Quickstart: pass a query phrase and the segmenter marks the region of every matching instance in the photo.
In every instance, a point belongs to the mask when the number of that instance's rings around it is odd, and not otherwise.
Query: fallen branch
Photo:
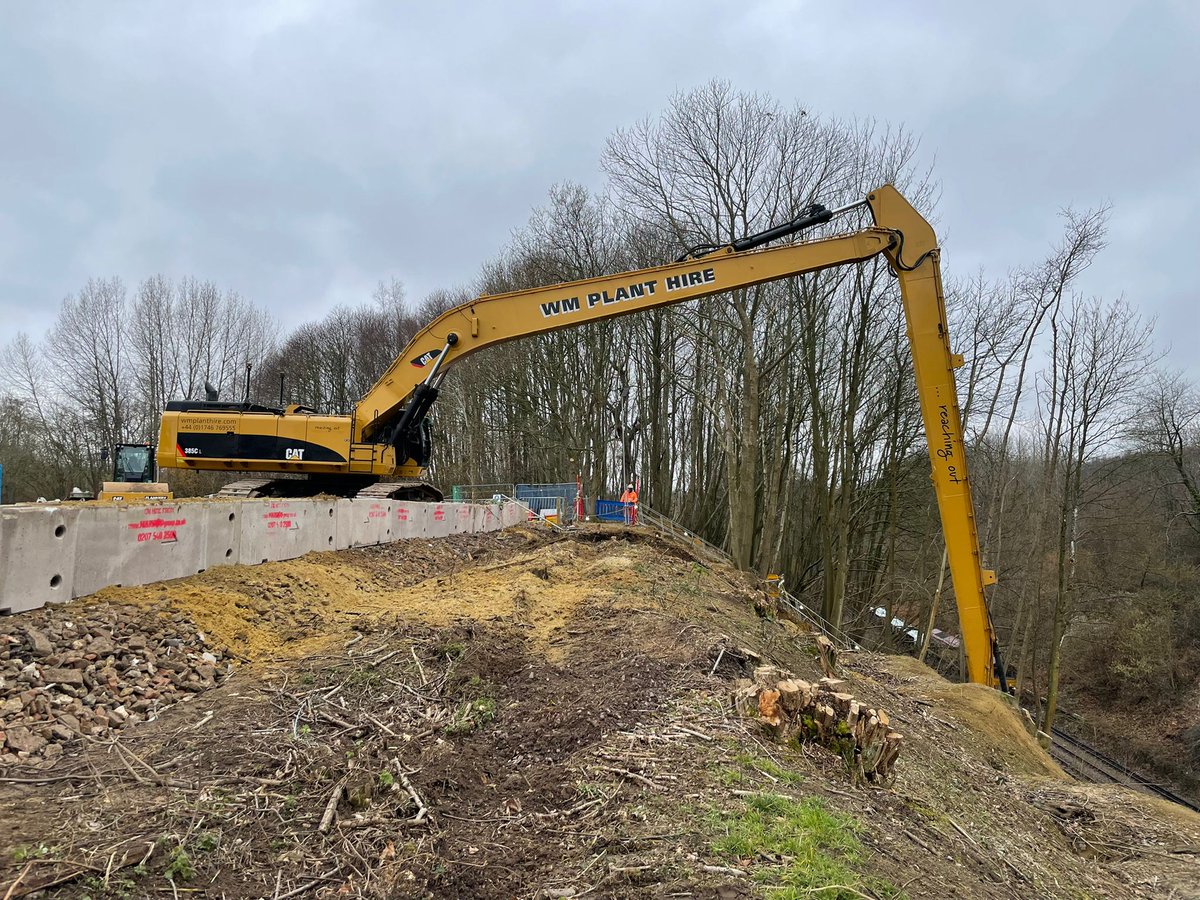
[[[707,873],[712,874],[717,874],[744,877],[747,873],[744,871],[733,867],[712,865],[702,865],[702,870]]]
[[[415,651],[414,647],[410,645],[410,652],[419,672],[423,687],[429,683],[424,669]]]
[[[601,766],[601,770],[610,772],[637,783],[657,792],[661,792],[663,788],[646,777],[627,770],[615,767]]]
[[[127,867],[147,863],[154,851],[155,845],[151,842],[147,853],[140,857],[133,855],[127,850],[123,852],[118,863],[110,863],[106,870],[74,860],[46,859],[35,859],[28,862],[4,893],[2,900],[10,900],[57,886],[67,884],[89,873],[100,873],[107,876],[114,872]],[[27,879],[34,866],[39,865],[57,865],[69,867],[67,871],[56,874],[39,876]]]
[[[339,781],[335,786],[328,800],[318,827],[318,833],[325,833],[329,830],[335,818],[337,807],[345,791],[345,786],[343,781]]]
[[[419,822],[424,820],[427,815],[428,810],[409,779],[403,772],[398,772],[398,778],[418,808],[418,812],[413,818],[413,822]]]
[[[389,815],[379,815],[338,821],[338,828],[342,830],[353,830],[372,827],[378,827],[391,828],[408,825],[428,825],[428,819],[415,817],[401,818]],[[423,811],[417,815],[423,815]]]
[[[721,646],[717,657],[709,673],[710,677],[714,675],[722,660],[725,653],[725,648]]]
[[[213,710],[209,710],[205,715],[205,716],[188,727],[189,730],[194,730],[202,726],[212,719],[215,714]]]
[[[25,877],[30,871],[33,865],[33,861],[29,861],[8,888],[4,896],[3,900],[11,900],[12,897],[24,895],[25,891],[20,894],[15,893],[18,888]]]
[[[833,884],[816,887],[803,889],[806,894],[823,893],[827,891],[844,892],[851,894],[864,900],[879,900],[875,895],[864,893],[847,885]]]
[[[672,725],[673,729],[706,741],[712,741],[714,737],[679,725]]]
[[[289,898],[299,896],[309,891],[318,886],[323,882],[329,881],[332,876],[336,874],[338,870],[334,869],[327,875],[319,876],[314,880],[306,884],[293,889],[285,893],[278,894],[275,900],[286,900]]]

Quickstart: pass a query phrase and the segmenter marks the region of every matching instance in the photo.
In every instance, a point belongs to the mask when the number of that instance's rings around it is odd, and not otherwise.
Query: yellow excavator
[[[441,314],[418,333],[349,416],[320,415],[299,405],[281,408],[216,400],[170,402],[163,416],[157,455],[159,467],[283,474],[282,478],[253,478],[230,484],[221,492],[228,496],[310,496],[323,491],[345,496],[441,500],[441,494],[420,480],[432,454],[428,415],[448,367],[469,354],[494,344],[883,256],[898,275],[949,565],[956,595],[969,681],[1004,687],[1004,677],[983,588],[995,583],[995,573],[982,567],[964,451],[954,372],[964,359],[951,351],[945,313],[937,243],[933,228],[892,185],[884,185],[862,200],[834,210],[814,204],[792,221],[703,253],[696,249],[669,265],[478,298]],[[872,212],[873,226],[843,235],[766,247],[864,205]]]

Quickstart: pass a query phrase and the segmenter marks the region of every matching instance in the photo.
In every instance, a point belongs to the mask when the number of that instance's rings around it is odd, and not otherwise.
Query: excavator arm
[[[376,440],[389,423],[398,422],[421,384],[434,385],[448,366],[485,347],[536,334],[581,325],[844,264],[866,260],[885,251],[897,238],[887,229],[870,228],[853,234],[750,253],[728,247],[699,258],[644,270],[502,294],[483,296],[447,311],[423,328],[357,406],[356,421],[360,423],[359,440]]]
[[[932,226],[893,187],[886,186],[870,193],[867,199],[877,227],[888,228],[898,239],[884,252],[898,275],[921,410],[932,468],[932,477],[944,534],[947,558],[955,593],[969,681],[1008,690],[1005,675],[983,588],[997,583],[995,572],[983,567],[970,488],[954,370],[963,365],[963,357],[951,350],[947,324],[937,242]]]
[[[899,280],[936,493],[956,596],[970,682],[1001,686],[1004,678],[983,588],[996,582],[994,572],[982,567],[963,442],[954,371],[964,360],[950,349],[936,240],[932,226],[889,184],[870,193],[865,202],[873,216],[874,226],[846,235],[753,251],[754,242],[739,242],[703,256],[645,270],[477,298],[444,313],[421,330],[358,405],[355,418],[358,442],[383,441],[403,446],[403,433],[417,427],[437,395],[437,387],[448,366],[472,353],[495,344],[868,259],[881,254],[888,259]],[[810,225],[829,220],[834,215],[817,207],[802,221],[781,226],[759,236],[758,243],[785,237]]]
[[[472,353],[503,342],[883,256],[898,275],[950,570],[957,600],[969,681],[1005,686],[984,593],[995,574],[982,568],[967,471],[954,374],[962,359],[950,351],[936,241],[932,227],[893,187],[887,184],[840,211],[814,205],[795,220],[706,253],[658,267],[473,299],[440,315],[418,333],[349,416],[318,415],[301,407],[276,408],[218,400],[171,402],[163,416],[157,456],[160,467],[306,475],[311,481],[242,482],[225,487],[226,494],[252,496],[265,485],[282,490],[360,488],[357,496],[391,496],[394,489],[423,486],[413,482],[389,483],[388,478],[420,478],[429,453],[428,413],[448,367]],[[865,205],[872,211],[873,226],[845,235],[760,249],[764,245],[828,221],[842,211]]]

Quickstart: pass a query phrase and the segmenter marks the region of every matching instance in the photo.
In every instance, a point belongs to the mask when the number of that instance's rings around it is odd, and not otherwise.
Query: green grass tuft
[[[768,887],[766,896],[771,900],[859,900],[866,889],[880,897],[899,898],[899,892],[889,883],[860,876],[850,866],[863,858],[863,849],[857,835],[858,827],[851,818],[827,810],[820,799],[796,800],[778,795],[758,794],[746,798],[744,811],[711,810],[707,824],[715,836],[714,851],[739,861],[780,860],[774,864],[756,867],[753,878]]]

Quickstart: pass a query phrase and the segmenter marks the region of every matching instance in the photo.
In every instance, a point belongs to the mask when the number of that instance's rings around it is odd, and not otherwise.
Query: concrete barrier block
[[[427,508],[427,504],[404,501],[395,501],[392,513],[393,533],[396,540],[410,539],[423,536],[423,527]]]
[[[203,504],[202,514],[206,522],[204,563],[206,568],[237,564],[240,555],[239,550],[241,539],[241,524],[244,514],[240,503],[211,502]]]
[[[477,508],[476,504],[459,502],[447,503],[447,517],[452,534],[459,534],[470,533],[477,530],[474,517],[474,513]]]
[[[511,527],[526,522],[528,517],[528,510],[521,504],[511,501],[503,502],[502,513],[502,517],[503,527]]]
[[[352,499],[339,502],[339,543],[348,535],[348,547],[373,546],[395,540],[393,525],[394,521],[394,510],[399,501],[367,499]]]
[[[335,501],[293,500],[252,500],[238,504],[244,507],[240,525],[239,561],[244,564],[256,564],[264,562],[295,558],[309,552],[336,549],[335,538],[337,527]]]
[[[444,503],[428,504],[431,508],[427,524],[426,536],[432,538],[443,538],[449,536],[452,532],[453,519],[452,512],[455,504],[451,502],[442,502]]]
[[[374,545],[407,539],[435,539],[461,533],[491,531],[525,522],[526,511],[517,503],[418,503],[390,500],[249,500],[236,502],[202,502],[111,506],[45,505],[0,508],[0,612],[17,612],[89,594],[109,586],[142,584],[192,575],[218,565],[256,563],[294,558],[310,552]]]
[[[491,502],[480,505],[479,515],[480,519],[479,526],[481,530],[492,531],[506,527],[504,523],[504,505],[499,502]]]
[[[73,566],[78,536],[78,508],[57,506],[4,507],[0,512],[0,613],[14,613],[38,608],[48,603],[69,601],[73,596],[74,574]]]
[[[353,547],[356,529],[355,525],[357,513],[352,505],[353,501],[341,500],[335,506],[335,537],[333,550],[344,550]]]
[[[73,591],[75,596],[82,596],[112,585],[137,585],[195,574],[206,569],[205,510],[201,504],[177,504],[168,502],[141,506],[91,507],[80,510]]]
[[[500,505],[496,503],[478,503],[473,506],[473,518],[474,530],[484,532],[496,530],[501,528]]]
[[[121,512],[119,506],[90,508],[86,510],[87,514],[79,517],[77,529],[77,549],[74,563],[73,596],[82,596],[120,582],[114,559],[120,555],[120,544],[122,539],[128,539],[121,529]]]

